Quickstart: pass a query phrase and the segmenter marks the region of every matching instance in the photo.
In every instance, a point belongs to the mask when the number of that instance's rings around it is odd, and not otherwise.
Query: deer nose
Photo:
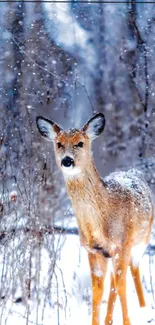
[[[69,166],[74,165],[74,161],[71,157],[67,156],[63,158],[61,162],[61,166],[62,165],[65,167],[71,167]]]

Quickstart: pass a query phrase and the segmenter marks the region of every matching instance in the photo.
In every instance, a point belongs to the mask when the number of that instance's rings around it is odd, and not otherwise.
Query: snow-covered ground
[[[80,247],[78,236],[72,235],[67,235],[55,268],[51,290],[51,297],[49,300],[48,294],[44,292],[44,288],[48,288],[48,276],[50,261],[49,257],[45,249],[42,249],[41,254],[41,265],[39,277],[40,289],[38,296],[29,301],[28,307],[25,302],[19,303],[15,303],[15,297],[18,298],[22,292],[17,288],[14,299],[10,299],[6,302],[2,301],[2,304],[0,308],[0,325],[10,325],[14,324],[19,325],[32,324],[47,325],[51,324],[68,325],[78,325],[80,321],[80,325],[91,324],[91,287],[87,254],[84,248]],[[148,322],[155,325],[155,309],[153,309],[154,302],[152,293],[150,271],[152,275],[152,284],[155,289],[155,278],[154,274],[155,264],[155,255],[152,259],[151,266],[149,263],[149,255],[145,254],[141,261],[140,267],[144,290],[147,304],[147,308],[140,308],[138,302],[134,289],[133,282],[129,271],[127,277],[128,289],[127,293],[129,309],[129,314],[133,325],[136,324],[144,325]],[[105,291],[103,298],[101,313],[101,324],[104,324],[104,319],[106,311],[109,286],[109,271],[106,278]],[[114,325],[122,325],[122,318],[119,300],[117,298],[114,314]]]

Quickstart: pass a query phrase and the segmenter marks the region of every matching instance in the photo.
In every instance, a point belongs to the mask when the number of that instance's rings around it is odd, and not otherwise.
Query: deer
[[[135,169],[130,169],[126,171],[119,171],[113,172],[103,179],[99,174],[95,165],[91,149],[92,141],[98,137],[103,131],[105,127],[105,117],[103,113],[97,113],[80,129],[71,128],[64,131],[58,124],[42,116],[37,116],[36,120],[37,126],[42,136],[46,139],[53,142],[56,160],[58,166],[63,174],[68,194],[71,200],[73,210],[76,216],[78,226],[81,245],[85,247],[88,253],[88,258],[90,269],[92,288],[92,325],[100,325],[100,312],[104,290],[104,282],[109,261],[111,261],[112,267],[112,271],[110,275],[110,290],[107,305],[105,321],[105,325],[110,325],[113,321],[113,314],[115,302],[118,294],[121,305],[123,325],[132,325],[128,314],[127,295],[126,291],[127,285],[127,270],[129,266],[132,276],[140,307],[145,307],[145,301],[140,274],[139,263],[148,245],[154,216],[154,206],[150,188],[146,182],[142,173]]]

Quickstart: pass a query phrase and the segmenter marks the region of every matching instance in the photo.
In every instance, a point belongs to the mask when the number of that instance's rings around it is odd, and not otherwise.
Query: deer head
[[[57,164],[62,171],[64,175],[69,176],[74,176],[82,172],[86,166],[90,158],[91,160],[91,142],[97,137],[101,134],[104,129],[105,125],[105,118],[102,113],[98,113],[91,118],[80,130],[76,129],[72,129],[64,130],[59,126],[51,120],[45,118],[39,115],[36,120],[37,126],[42,136],[49,141],[53,141]]]

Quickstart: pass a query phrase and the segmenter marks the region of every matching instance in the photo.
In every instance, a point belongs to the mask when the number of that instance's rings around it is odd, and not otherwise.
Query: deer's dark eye
[[[84,145],[85,144],[81,141],[77,144],[77,148],[78,147],[82,148]]]
[[[57,144],[58,149],[59,147],[60,149],[63,145],[59,142]]]

